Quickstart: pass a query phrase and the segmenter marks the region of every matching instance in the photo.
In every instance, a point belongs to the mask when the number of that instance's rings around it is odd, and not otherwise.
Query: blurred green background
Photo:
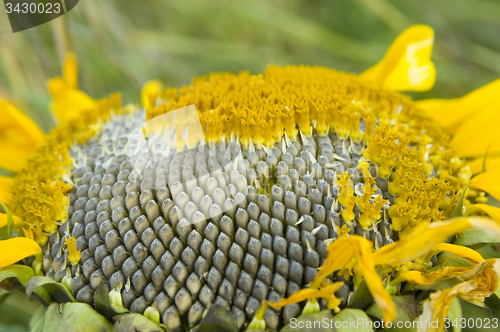
[[[378,61],[394,38],[410,24],[427,23],[437,31],[433,57],[438,75],[435,88],[429,92],[411,95],[415,98],[442,97],[450,98],[460,96],[500,76],[500,1],[496,0],[351,0],[254,0],[250,1],[212,0],[156,0],[138,1],[110,0],[82,0],[71,12],[55,21],[12,35],[6,14],[0,4],[0,97],[13,101],[47,132],[54,124],[48,109],[50,99],[45,86],[47,78],[60,75],[60,63],[65,50],[74,50],[79,61],[81,88],[94,98],[104,97],[112,92],[121,91],[125,102],[138,102],[140,88],[145,81],[156,78],[168,85],[176,86],[188,84],[192,77],[214,71],[232,71],[248,70],[258,74],[269,64],[301,64],[320,65],[355,73],[359,73]],[[36,308],[36,304],[26,304],[22,296],[12,296],[0,305],[0,331],[27,331],[27,321]],[[492,311],[465,304],[463,313],[468,317],[499,317],[500,303],[494,296],[487,301]],[[486,255],[499,255],[490,247],[485,247]]]

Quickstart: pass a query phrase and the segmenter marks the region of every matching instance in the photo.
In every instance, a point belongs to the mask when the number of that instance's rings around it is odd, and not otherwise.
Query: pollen
[[[80,251],[76,249],[76,245],[75,238],[71,236],[70,235],[69,240],[67,237],[64,244],[67,246],[68,254],[68,259],[72,266],[74,266],[78,264],[81,258],[81,256]]]

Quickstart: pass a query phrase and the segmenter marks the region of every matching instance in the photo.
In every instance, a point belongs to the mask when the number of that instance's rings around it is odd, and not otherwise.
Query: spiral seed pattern
[[[385,212],[391,203],[381,206],[382,222],[366,230],[357,223],[360,213],[354,208],[355,219],[347,223],[342,216],[338,198],[342,190],[337,182],[337,175],[347,171],[352,177],[354,190],[363,192],[363,176],[357,169],[360,149],[344,149],[345,143],[334,134],[303,139],[302,143],[277,144],[270,150],[241,151],[243,158],[237,165],[228,170],[227,148],[234,155],[240,153],[237,146],[218,144],[215,149],[208,147],[162,155],[141,155],[133,162],[126,153],[127,135],[144,121],[145,113],[140,111],[134,114],[114,118],[104,125],[103,130],[84,146],[75,146],[71,152],[76,165],[71,175],[77,187],[70,195],[69,218],[49,240],[45,248],[44,267],[48,275],[58,281],[69,275],[72,279],[72,291],[78,301],[93,304],[93,294],[101,283],[109,290],[120,287],[124,306],[133,312],[142,313],[155,302],[165,325],[173,330],[179,329],[183,320],[196,327],[208,305],[215,303],[229,310],[241,330],[251,320],[263,300],[277,301],[308,285],[326,257],[328,243],[337,238],[346,224],[351,234],[359,234],[373,241],[376,248],[392,242],[398,236],[389,227],[390,221]],[[280,310],[268,309],[264,317],[268,328],[277,329],[301,313],[301,306],[295,303]],[[72,235],[82,256],[79,264],[70,268],[63,242]],[[374,194],[391,198],[384,180],[377,178]],[[350,291],[346,285],[337,294],[345,303]]]

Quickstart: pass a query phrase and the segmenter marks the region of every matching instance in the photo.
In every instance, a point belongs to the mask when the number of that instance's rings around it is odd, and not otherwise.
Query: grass
[[[500,26],[498,19],[500,12],[500,3],[493,0],[424,0],[420,1],[356,0],[351,1],[307,0],[238,1],[222,0],[204,1],[182,0],[136,2],[85,0],[62,19],[16,34],[9,33],[8,20],[4,16],[0,25],[0,96],[15,100],[47,132],[54,124],[47,110],[49,98],[45,88],[46,79],[59,74],[61,57],[68,48],[74,50],[79,58],[82,88],[94,97],[102,97],[114,91],[123,91],[126,102],[137,102],[141,85],[150,78],[159,78],[168,85],[178,86],[189,83],[191,77],[214,71],[232,71],[249,70],[255,73],[261,72],[267,64],[306,64],[327,66],[350,72],[359,73],[380,59],[391,41],[407,26],[417,23],[427,23],[437,31],[434,58],[438,72],[438,80],[433,91],[411,95],[416,98],[429,97],[458,97],[500,76]]]
[[[259,0],[245,1],[217,0],[208,1],[180,0],[157,1],[85,0],[61,19],[12,35],[5,12],[0,11],[0,97],[15,101],[46,133],[55,124],[48,110],[50,99],[45,86],[46,79],[59,75],[61,58],[66,50],[74,50],[79,60],[81,88],[94,98],[103,97],[114,91],[122,91],[125,102],[138,102],[140,87],[149,79],[158,78],[168,85],[178,86],[189,83],[191,77],[215,71],[232,71],[248,70],[258,74],[269,64],[305,64],[326,66],[354,73],[359,73],[378,61],[394,38],[407,26],[417,23],[429,24],[436,30],[436,39],[433,57],[438,71],[436,86],[432,91],[411,95],[415,98],[442,97],[451,98],[460,96],[500,76],[500,2],[493,0],[351,0]],[[0,306],[0,331],[5,328],[6,320],[14,310],[10,299]],[[488,310],[467,306],[464,313],[473,317],[490,314]],[[488,301],[497,317],[500,306],[498,299]],[[26,328],[26,319],[21,317],[13,322]]]

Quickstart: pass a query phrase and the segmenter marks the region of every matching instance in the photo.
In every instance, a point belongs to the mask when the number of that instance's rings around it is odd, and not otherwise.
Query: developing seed
[[[192,295],[193,297],[197,298],[203,285],[196,273],[192,272],[186,281],[186,287]]]
[[[213,303],[214,303],[215,299],[215,295],[208,285],[204,285],[200,291],[199,300],[203,305],[207,307]]]
[[[271,235],[267,233],[261,233],[260,240],[260,241],[262,244],[263,248],[269,249],[273,249],[272,248],[273,239]]]
[[[294,260],[290,260],[290,266],[288,276],[289,276],[289,280],[292,281],[297,284],[302,284],[302,280],[304,268],[303,268],[302,264]],[[287,293],[287,296],[291,295]]]
[[[195,266],[194,265],[196,258],[197,255],[193,249],[189,247],[188,247],[184,249],[184,250],[181,257],[182,262],[190,269],[191,269]]]
[[[212,264],[217,270],[222,271],[224,270],[228,262],[228,259],[226,255],[219,249],[217,249],[217,250],[213,256],[212,260]]]
[[[208,285],[213,289],[217,289],[222,280],[222,276],[221,274],[216,268],[212,267],[208,273],[208,275],[206,279]]]
[[[266,213],[270,213],[270,201],[268,196],[264,195],[259,195],[258,200],[258,204],[260,211],[262,211]]]
[[[182,218],[179,222],[176,227],[176,232],[179,238],[183,240],[184,241],[186,241],[189,234],[191,233],[192,229],[191,223],[186,218]]]
[[[193,214],[192,223],[192,225],[198,230],[201,232],[204,232],[207,226],[207,219],[205,215],[199,211],[198,211]]]
[[[280,255],[284,256],[286,255],[287,247],[287,241],[283,238],[280,236],[275,235],[273,239],[273,244],[272,249],[273,247],[273,251],[276,255]]]
[[[77,302],[84,303],[91,305],[93,304],[93,292],[90,285],[87,285],[80,289],[76,295],[76,298]]]

